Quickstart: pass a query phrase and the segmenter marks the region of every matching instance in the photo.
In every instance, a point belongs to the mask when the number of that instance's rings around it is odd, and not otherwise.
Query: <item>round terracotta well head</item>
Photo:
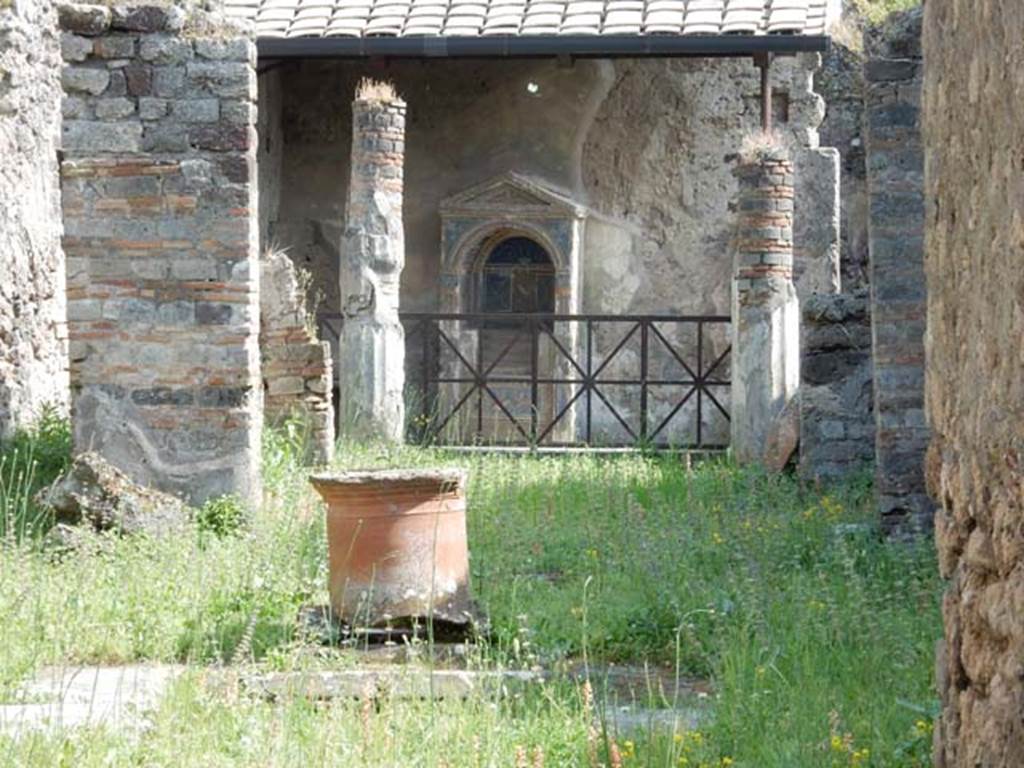
[[[454,469],[388,470],[314,474],[309,480],[327,503],[327,528],[329,563],[329,587],[333,611],[350,626],[374,627],[401,620],[430,618],[461,624],[469,623],[471,615],[465,509],[465,471]]]

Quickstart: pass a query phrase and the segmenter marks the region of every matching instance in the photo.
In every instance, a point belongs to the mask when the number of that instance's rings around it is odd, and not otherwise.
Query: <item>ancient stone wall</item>
[[[866,112],[867,167],[870,202],[869,239],[876,437],[876,491],[885,530],[906,531],[930,528],[932,507],[924,489],[923,458],[929,435],[924,416],[924,347],[926,299],[923,257],[923,158],[919,121],[922,75],[920,52],[920,9],[889,19],[883,26],[868,29],[865,36],[867,93]]]
[[[843,38],[833,38],[831,48],[823,57],[822,69],[815,76],[814,86],[825,102],[825,116],[819,129],[821,146],[836,148],[840,156],[840,265],[842,290],[851,294],[868,284],[868,202],[863,123],[865,104],[864,60],[862,48]],[[853,30],[859,22],[855,19],[847,22]]]
[[[0,3],[0,438],[33,420],[47,402],[65,409],[68,397],[64,256],[60,243],[60,197],[57,155],[60,120],[60,52],[55,9],[49,2]]]
[[[739,188],[733,172],[746,139],[760,131],[760,84],[758,71],[749,60],[664,59],[603,62],[607,69],[593,96],[592,116],[581,139],[579,199],[592,209],[584,245],[583,308],[596,312],[659,312],[727,313],[730,299],[731,243],[735,219],[731,212]],[[819,146],[818,128],[826,112],[823,100],[813,91],[813,80],[821,60],[816,54],[776,60],[772,68],[775,137],[788,149],[795,167],[793,274],[799,295],[839,291],[839,212],[838,155],[834,149]]]
[[[186,15],[175,7],[130,7],[79,6],[62,8],[65,93],[62,177],[75,449],[97,451],[136,480],[201,501],[213,495],[234,491],[253,501],[259,498],[258,448],[261,423],[258,336],[258,280],[255,163],[255,47],[249,38],[224,26],[203,33],[215,19]]]
[[[846,478],[871,465],[874,455],[875,422],[873,413],[870,310],[866,291],[853,294],[814,295],[802,303],[800,385],[800,448],[799,475],[807,480],[834,480]]]
[[[329,462],[333,454],[334,434],[334,411],[331,403],[333,375],[330,347],[328,343],[318,341],[311,327],[314,321],[307,310],[305,294],[292,260],[281,251],[268,251],[261,260],[260,293],[260,333],[261,371],[264,395],[264,416],[269,424],[278,424],[289,419],[300,419],[307,432],[307,441],[311,462],[320,464]]]
[[[928,463],[928,487],[940,506],[935,521],[941,573],[950,580],[943,602],[945,637],[937,661],[937,680],[943,706],[936,731],[936,767],[945,768],[1024,766],[1024,525],[1024,205],[1024,4],[999,0],[977,0],[971,4],[927,2],[924,27],[924,119],[927,189],[928,366],[927,401],[933,434]]]

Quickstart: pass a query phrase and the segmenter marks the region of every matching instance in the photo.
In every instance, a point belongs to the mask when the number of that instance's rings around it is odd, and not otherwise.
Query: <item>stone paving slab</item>
[[[675,708],[658,709],[632,706],[606,707],[604,711],[604,721],[609,731],[614,734],[623,735],[640,732],[682,733],[700,728],[711,720],[712,712],[709,706],[679,706]]]
[[[239,681],[241,689],[250,694],[270,700],[299,697],[321,700],[351,699],[356,700],[384,696],[394,699],[465,699],[475,695],[502,696],[542,681],[542,674],[528,671],[479,671],[396,668],[282,672],[242,676]]]
[[[14,702],[0,704],[0,733],[17,734],[35,731],[60,731],[104,726],[130,732],[143,730],[172,682],[188,667],[177,665],[131,665],[114,667],[70,667],[45,669],[18,691]],[[381,697],[402,700],[463,700],[474,696],[503,697],[542,683],[550,676],[538,671],[488,671],[444,670],[395,666],[343,670],[242,673],[236,670],[209,670],[204,683],[213,691],[236,689],[258,699],[274,702],[298,697],[321,701],[356,700]],[[664,709],[637,705],[604,705],[598,717],[611,733],[624,734],[642,731],[682,732],[700,727],[712,716],[712,706],[688,695],[675,706]]]
[[[18,691],[16,702],[0,704],[0,733],[18,733],[33,730],[56,730],[103,726],[131,729],[144,727],[147,713],[154,709],[171,682],[179,676],[186,667],[174,665],[130,665],[114,667],[71,666],[45,669]]]

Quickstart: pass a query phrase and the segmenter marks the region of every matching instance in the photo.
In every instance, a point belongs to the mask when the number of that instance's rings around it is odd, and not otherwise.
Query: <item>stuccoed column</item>
[[[767,436],[788,402],[796,393],[799,383],[799,305],[792,277],[793,256],[792,229],[794,201],[793,166],[785,150],[777,147],[760,147],[750,152],[736,172],[740,186],[737,243],[734,268],[732,321],[733,349],[732,355],[731,436],[734,454],[740,463],[758,463],[763,462]]]
[[[344,321],[339,350],[339,380],[341,392],[340,431],[356,438],[401,442],[404,430],[404,333],[398,316],[400,277],[404,265],[403,202],[404,131],[406,106],[390,85],[365,81],[359,86],[353,106],[353,127],[350,182],[340,268],[340,294]]]

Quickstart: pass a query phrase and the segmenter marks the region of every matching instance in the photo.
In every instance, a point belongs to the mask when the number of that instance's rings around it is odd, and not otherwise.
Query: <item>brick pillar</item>
[[[742,463],[763,462],[768,434],[799,386],[799,305],[793,281],[792,225],[794,201],[793,166],[784,149],[769,148],[757,150],[754,159],[736,169],[740,185],[738,235],[733,285],[731,426],[732,446],[737,460]]]
[[[402,220],[405,106],[388,85],[363,83],[353,105],[351,175],[340,269],[340,291],[344,323],[339,346],[340,430],[347,435],[400,443],[404,432],[404,333],[398,316],[400,277],[404,262],[404,240]]]
[[[255,51],[252,41],[228,30],[209,39],[184,31],[185,13],[173,7],[62,7],[65,102],[64,106],[62,181],[75,448],[96,451],[140,482],[183,495],[194,503],[232,491],[255,503],[260,498],[259,449],[261,422],[258,344],[258,280],[255,163]]]
[[[925,492],[924,459],[929,437],[924,408],[926,289],[924,270],[924,238],[923,153],[919,118],[922,83],[922,63],[920,53],[920,13],[893,17],[884,27],[869,28],[864,42],[869,57],[864,68],[867,83],[866,144],[870,206],[869,225],[869,252],[876,430],[876,489],[883,529],[896,534],[931,529],[933,506]]]

